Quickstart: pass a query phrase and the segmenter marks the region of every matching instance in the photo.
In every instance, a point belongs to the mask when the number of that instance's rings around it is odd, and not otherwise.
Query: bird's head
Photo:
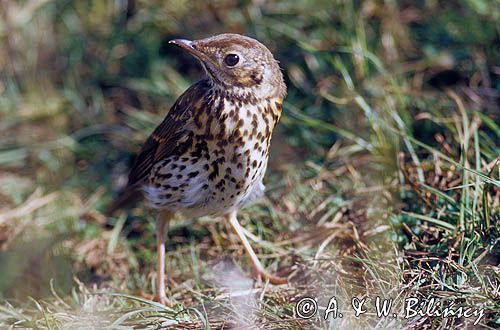
[[[257,40],[237,34],[222,34],[212,37],[191,41],[183,39],[174,39],[169,42],[181,47],[200,60],[210,79],[221,88],[237,94],[243,94],[250,91],[258,98],[269,98],[278,97],[284,100],[286,89],[281,71],[277,62],[269,50]]]

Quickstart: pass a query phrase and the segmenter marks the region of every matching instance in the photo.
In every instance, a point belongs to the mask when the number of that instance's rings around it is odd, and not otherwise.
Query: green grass
[[[500,5],[488,0],[441,1],[363,1],[218,2],[138,1],[66,1],[0,2],[0,304],[0,327],[51,329],[80,328],[138,329],[168,326],[173,329],[238,328],[287,329],[382,328],[464,328],[474,320],[432,317],[402,318],[405,297],[437,297],[443,302],[484,307],[481,327],[498,328],[500,273],[500,125],[498,102],[500,95],[499,39]],[[154,290],[154,213],[141,204],[117,217],[105,217],[101,212],[123,184],[134,154],[182,91],[204,74],[194,60],[166,43],[174,37],[199,38],[222,32],[237,32],[252,36],[269,46],[283,68],[289,91],[273,145],[266,183],[266,198],[240,212],[239,219],[255,237],[253,244],[268,270],[290,275],[291,283],[285,286],[255,285],[247,278],[249,266],[243,250],[220,219],[175,219],[168,236],[169,294],[177,303],[173,311],[149,302],[146,295]],[[315,296],[324,308],[332,294],[337,297],[345,318],[300,320],[293,309],[302,296]],[[348,307],[353,296],[369,298],[367,308],[372,308],[376,296],[393,298],[397,318],[377,318],[372,312],[356,319]]]

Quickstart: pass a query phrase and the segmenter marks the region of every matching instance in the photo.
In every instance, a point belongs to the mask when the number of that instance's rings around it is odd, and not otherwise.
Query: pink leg
[[[243,229],[239,223],[236,216],[236,212],[234,212],[225,215],[225,219],[229,222],[232,228],[239,238],[243,245],[251,260],[252,266],[252,270],[255,276],[264,278],[269,280],[270,283],[275,284],[284,284],[288,282],[287,279],[270,274],[266,271],[260,262],[257,256],[253,250],[244,233]]]
[[[157,216],[156,229],[157,251],[157,273],[156,292],[154,300],[164,305],[169,306],[173,306],[172,302],[166,297],[165,288],[165,240],[166,232],[168,227],[168,223],[171,217],[171,213],[166,211],[160,211]]]

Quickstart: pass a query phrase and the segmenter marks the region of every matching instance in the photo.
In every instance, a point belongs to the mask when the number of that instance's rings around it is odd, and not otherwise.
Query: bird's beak
[[[209,55],[202,51],[198,50],[195,46],[195,42],[189,40],[183,39],[174,39],[169,41],[169,42],[178,46],[189,52],[191,54],[196,57],[200,60],[204,62],[208,62],[212,65],[216,67],[218,67],[218,66],[217,62],[212,59]]]

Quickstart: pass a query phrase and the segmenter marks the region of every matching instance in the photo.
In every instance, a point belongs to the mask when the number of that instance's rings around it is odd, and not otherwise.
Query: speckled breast
[[[264,194],[264,188],[262,182],[266,169],[272,132],[280,116],[281,110],[281,100],[275,99],[258,102],[257,100],[227,97],[223,92],[213,94],[203,101],[208,104],[193,116],[193,121],[189,127],[189,132],[178,143],[183,152],[171,155],[157,163],[152,169],[149,182],[144,188],[145,195],[152,207],[174,211],[179,211],[188,216],[199,216],[213,214],[221,214],[241,207]]]

